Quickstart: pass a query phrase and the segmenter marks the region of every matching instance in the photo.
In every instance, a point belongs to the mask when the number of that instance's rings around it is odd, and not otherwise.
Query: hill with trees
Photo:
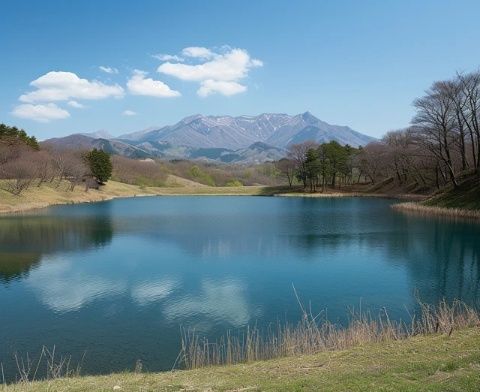
[[[313,192],[325,189],[326,184],[334,189],[343,186],[345,190],[360,190],[372,192],[401,193],[417,193],[436,196],[428,203],[452,207],[479,208],[474,199],[480,199],[480,71],[467,74],[458,74],[450,80],[434,82],[424,95],[413,102],[416,112],[408,128],[389,132],[380,140],[372,142],[363,147],[355,148],[340,145],[334,142],[318,144],[311,141],[289,146],[287,158],[277,162],[277,169],[287,178],[290,186],[295,178],[302,183],[304,188]],[[446,194],[443,198],[439,194]]]

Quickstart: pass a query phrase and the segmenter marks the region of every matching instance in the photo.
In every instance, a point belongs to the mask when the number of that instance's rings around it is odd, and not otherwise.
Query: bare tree
[[[276,168],[280,171],[281,174],[287,178],[289,185],[290,189],[291,188],[295,177],[296,163],[292,160],[287,158],[283,158],[276,162],[275,164]]]
[[[385,153],[386,149],[384,144],[380,142],[372,142],[365,146],[362,150],[359,157],[359,163],[360,169],[370,180],[374,185],[378,181],[381,175],[384,164]]]
[[[455,135],[455,120],[452,114],[454,111],[454,104],[448,93],[448,87],[446,82],[436,82],[427,92],[424,97],[415,100],[414,105],[417,110],[417,112],[412,122],[423,137],[420,139],[425,147],[442,162],[444,163],[448,171],[450,179],[454,186],[458,186],[455,167],[452,157],[452,147]]]
[[[461,91],[463,95],[462,99],[462,109],[460,114],[469,133],[474,164],[474,166],[480,175],[480,70],[466,75],[458,74],[457,76]]]
[[[3,189],[15,195],[19,195],[31,185],[35,178],[35,166],[33,161],[24,156],[7,162],[0,166],[0,174],[3,179],[0,183],[2,188]]]
[[[307,141],[302,143],[290,145],[288,148],[288,158],[295,163],[296,171],[296,175],[299,180],[303,183],[304,188],[308,187],[307,186],[307,168],[306,166],[307,154],[310,149],[315,149],[319,145],[312,141]]]

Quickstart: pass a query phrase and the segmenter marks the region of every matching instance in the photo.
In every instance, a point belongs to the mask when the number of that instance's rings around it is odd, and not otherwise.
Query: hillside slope
[[[468,177],[462,181],[457,189],[450,187],[424,202],[424,205],[448,208],[458,208],[470,210],[480,210],[480,177],[474,175],[469,177]]]

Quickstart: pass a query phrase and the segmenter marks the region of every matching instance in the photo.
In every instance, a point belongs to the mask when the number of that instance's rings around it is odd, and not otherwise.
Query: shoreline
[[[281,188],[277,187],[257,186],[227,187],[210,187],[206,186],[190,187],[142,187],[114,181],[110,181],[99,190],[91,189],[86,192],[82,187],[78,187],[73,191],[68,190],[68,184],[62,184],[58,186],[46,185],[39,187],[32,187],[20,195],[16,196],[0,190],[0,216],[6,216],[27,213],[55,206],[99,202],[122,198],[127,198],[161,196],[271,196]]]
[[[476,221],[480,220],[480,210],[472,210],[457,208],[448,208],[444,207],[428,206],[412,202],[405,202],[392,205],[392,209],[400,212],[405,213],[421,216],[441,216],[451,218],[456,218],[464,220],[471,220]]]
[[[59,197],[54,200],[29,200],[36,192],[30,190],[19,196],[11,196],[13,203],[3,203],[0,199],[0,216],[17,215],[28,213],[60,205],[71,205],[89,203],[94,203],[119,199],[142,197],[150,197],[173,196],[177,197],[186,196],[259,196],[282,197],[323,198],[336,198],[353,197],[382,198],[406,200],[420,200],[424,197],[417,198],[416,195],[394,195],[351,192],[318,193],[314,194],[287,192],[289,193],[276,192],[277,187],[259,186],[225,187],[197,187],[188,189],[183,187],[155,187],[141,188],[137,186],[128,184],[118,183],[123,185],[132,189],[126,193],[111,193],[107,188],[98,190],[91,189],[87,192],[77,190],[60,192]],[[116,183],[111,181],[109,184]]]
[[[420,390],[427,382],[432,390],[453,390],[476,391],[480,377],[478,370],[480,333],[478,327],[456,329],[451,333],[441,333],[421,335],[399,340],[388,339],[382,342],[369,343],[342,350],[325,351],[314,354],[281,357],[277,359],[250,362],[232,365],[213,366],[191,370],[181,370],[158,372],[143,372],[127,371],[118,373],[99,375],[76,375],[69,377],[16,383],[0,385],[1,390],[7,392],[50,392],[72,390],[83,392],[98,390],[130,391],[134,390],[183,391],[253,391],[264,390],[268,391],[283,390],[288,391],[307,390],[327,390],[331,391],[360,390],[380,391],[387,390]]]
[[[284,193],[276,194],[273,196],[280,197],[294,197],[317,198],[332,198],[353,197],[376,198],[380,198],[402,200],[411,200],[420,201],[424,200],[429,196],[410,194],[402,194],[394,195],[396,194],[374,193],[352,192],[336,192],[314,193],[305,193],[288,192]]]
[[[40,187],[33,187],[17,197],[0,190],[0,216],[18,215],[26,214],[51,207],[61,205],[93,203],[125,198],[161,196],[267,196],[280,197],[319,198],[344,198],[348,197],[363,198],[379,198],[401,200],[406,201],[392,205],[392,209],[401,212],[427,216],[440,216],[476,220],[480,220],[480,211],[463,209],[427,206],[417,203],[428,198],[428,196],[411,194],[396,194],[329,191],[322,193],[295,192],[285,187],[253,186],[229,187],[212,187],[206,186],[188,187],[184,186],[166,187],[142,187],[113,181],[109,181],[105,186],[98,190],[91,189],[86,192],[82,187],[78,187],[73,191],[68,190],[68,184],[62,184],[58,186],[44,185]]]

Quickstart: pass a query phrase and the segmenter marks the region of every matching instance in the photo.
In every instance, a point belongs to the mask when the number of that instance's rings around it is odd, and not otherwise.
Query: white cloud
[[[126,110],[122,112],[122,115],[125,116],[134,116],[138,114],[134,111],[130,110]]]
[[[99,66],[99,69],[104,72],[110,74],[118,74],[119,72],[117,68],[105,66]]]
[[[152,55],[152,57],[157,59],[161,61],[175,61],[180,62],[185,61],[180,56],[167,54],[154,54],[156,55]]]
[[[173,90],[167,85],[159,80],[155,80],[151,78],[146,78],[147,73],[139,70],[135,70],[132,77],[127,83],[128,90],[134,95],[138,95],[158,97],[176,97],[182,95],[177,91]]]
[[[246,91],[247,87],[243,85],[236,82],[230,81],[221,81],[213,80],[209,79],[201,82],[201,86],[197,92],[199,96],[204,97],[208,96],[215,93],[219,93],[226,96],[230,96]]]
[[[254,68],[263,66],[263,62],[257,59],[252,59],[247,51],[243,49],[228,49],[225,53],[221,54],[215,53],[205,48],[191,47],[193,48],[185,48],[182,53],[191,57],[207,59],[205,56],[209,56],[210,60],[197,64],[191,64],[167,62],[160,65],[157,70],[160,73],[175,77],[181,80],[200,82],[200,87],[197,93],[201,96],[207,96],[215,93],[219,93],[225,95],[234,95],[246,91],[247,87],[238,82],[247,77],[250,70]]]
[[[182,80],[193,81],[200,81],[210,79],[215,80],[234,81],[246,77],[251,68],[263,65],[259,60],[252,60],[247,51],[240,49],[234,49],[224,55],[219,55],[214,59],[210,61],[195,65],[187,64],[182,64],[166,62],[158,67],[158,72],[178,78]]]
[[[68,105],[74,108],[84,108],[84,105],[83,105],[76,101],[72,100],[67,102]]]
[[[185,56],[194,58],[209,59],[215,56],[215,52],[214,54],[210,49],[203,47],[187,47],[182,50],[182,54]]]
[[[70,117],[69,112],[59,107],[53,103],[49,103],[47,104],[23,104],[16,106],[12,112],[14,116],[22,118],[29,119],[40,122],[48,122],[52,120],[64,119]]]
[[[74,72],[52,71],[31,82],[30,85],[38,89],[20,96],[20,101],[28,103],[45,102],[64,101],[75,99],[97,100],[112,97],[122,97],[125,91],[118,84],[110,85],[94,80],[90,81],[86,79],[79,78]]]

